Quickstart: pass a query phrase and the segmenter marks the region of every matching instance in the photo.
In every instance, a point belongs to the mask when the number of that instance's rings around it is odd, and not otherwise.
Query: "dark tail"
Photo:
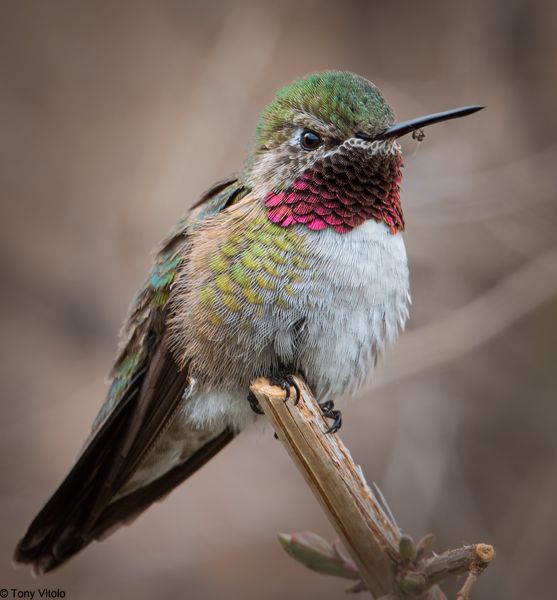
[[[118,498],[118,492],[135,471],[147,452],[176,415],[181,404],[184,391],[188,384],[187,372],[179,370],[161,344],[150,358],[149,365],[141,370],[107,418],[90,440],[67,477],[31,524],[27,532],[17,546],[14,557],[16,562],[31,564],[35,573],[41,574],[56,568],[94,540],[108,535],[120,525],[130,521],[196,471],[229,442],[235,434],[229,429],[225,429],[211,438],[192,428],[191,435],[199,439],[183,462],[165,473],[157,479]]]

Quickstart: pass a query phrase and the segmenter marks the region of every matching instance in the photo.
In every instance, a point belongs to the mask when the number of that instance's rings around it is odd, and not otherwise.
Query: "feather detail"
[[[370,154],[367,148],[354,144],[349,140],[332,153],[314,162],[292,183],[290,190],[268,193],[264,201],[269,210],[268,215],[271,221],[284,227],[303,222],[311,231],[319,231],[331,226],[337,233],[347,233],[368,218],[384,222],[393,234],[404,229],[404,222],[400,200],[400,188],[402,161],[399,154]],[[299,219],[297,215],[313,215],[312,219]]]

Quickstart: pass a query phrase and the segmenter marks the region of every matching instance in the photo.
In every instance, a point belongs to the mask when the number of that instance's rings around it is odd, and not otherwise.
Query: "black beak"
[[[474,113],[486,107],[483,106],[472,105],[429,115],[409,120],[394,124],[385,131],[373,137],[367,134],[356,134],[356,137],[369,140],[380,140],[392,138],[398,138],[414,131],[433,124],[452,119],[466,116]]]

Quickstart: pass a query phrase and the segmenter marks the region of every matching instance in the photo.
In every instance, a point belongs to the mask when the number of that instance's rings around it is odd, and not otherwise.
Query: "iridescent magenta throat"
[[[272,192],[267,195],[264,201],[269,210],[268,219],[284,228],[296,224],[305,224],[310,230],[317,231],[330,227],[339,233],[347,233],[368,219],[385,222],[393,234],[405,228],[400,200],[400,190],[402,159],[399,154],[369,158],[349,147],[318,161],[286,190]]]

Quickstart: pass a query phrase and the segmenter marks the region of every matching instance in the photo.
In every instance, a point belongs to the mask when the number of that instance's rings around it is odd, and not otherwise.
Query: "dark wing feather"
[[[171,421],[179,405],[188,380],[187,368],[180,370],[166,347],[164,336],[164,323],[170,285],[180,263],[180,256],[187,251],[187,234],[190,226],[225,208],[243,193],[243,188],[232,179],[217,184],[202,197],[202,201],[180,223],[163,245],[150,278],[137,297],[124,332],[126,337],[125,345],[115,365],[112,385],[106,402],[97,419],[91,436],[73,468],[58,489],[33,521],[16,549],[14,558],[17,562],[32,563],[35,571],[42,573],[57,567],[93,540],[107,534],[111,529],[137,515],[159,498],[165,495],[200,467],[232,439],[233,433],[227,428],[202,444],[182,463],[155,480],[114,501],[118,491],[133,473],[142,459]]]
[[[154,481],[119,499],[109,505],[100,517],[93,531],[93,535],[97,539],[104,537],[105,532],[110,531],[115,526],[133,519],[154,502],[162,498],[201,467],[233,439],[234,433],[230,428],[226,428],[222,432],[206,443],[185,462],[173,468]]]
[[[57,491],[31,525],[28,532],[18,545],[15,557],[18,562],[33,562],[39,572],[46,572],[66,560],[91,541],[99,530],[99,521],[111,500],[153,443],[159,432],[172,417],[187,384],[187,372],[178,370],[170,354],[162,348],[162,340],[150,361],[148,369],[141,379],[139,388],[133,385],[102,425]]]

